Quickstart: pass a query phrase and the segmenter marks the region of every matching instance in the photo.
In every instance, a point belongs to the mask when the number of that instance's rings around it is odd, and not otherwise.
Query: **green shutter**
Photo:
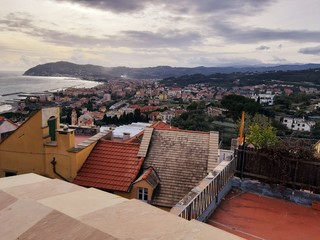
[[[51,139],[51,141],[55,141],[56,139],[55,133],[56,129],[56,118],[51,118],[48,120],[49,134],[49,135]]]

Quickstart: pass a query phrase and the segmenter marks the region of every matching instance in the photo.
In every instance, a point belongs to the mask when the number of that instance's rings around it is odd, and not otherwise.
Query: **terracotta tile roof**
[[[127,108],[140,109],[142,107],[138,105],[131,105]]]
[[[140,108],[141,112],[149,112],[154,111],[161,108],[160,106],[144,106]]]
[[[207,175],[209,154],[210,156],[209,147],[219,148],[217,146],[210,144],[210,135],[196,132],[175,130],[162,130],[154,129],[146,158],[142,167],[146,169],[151,166],[155,169],[161,181],[154,194],[153,204],[161,206],[172,207],[178,202]]]
[[[122,191],[128,191],[132,183],[136,179],[143,162],[144,158],[138,158],[137,155],[139,148],[139,144],[119,142],[115,142],[104,140],[99,140],[99,141],[90,154],[88,158],[78,173],[73,183],[83,186],[101,188],[99,189]]]
[[[164,129],[162,130],[166,129],[167,130],[174,129],[178,130],[179,128],[172,126],[164,122],[160,121],[154,121],[152,125],[148,127],[150,128],[159,129]]]
[[[161,113],[157,111],[153,112],[149,115],[155,117],[159,115]]]
[[[145,180],[154,188],[156,188],[160,182],[159,176],[153,168],[154,167],[149,167],[135,182],[135,183],[141,181],[141,180]]]

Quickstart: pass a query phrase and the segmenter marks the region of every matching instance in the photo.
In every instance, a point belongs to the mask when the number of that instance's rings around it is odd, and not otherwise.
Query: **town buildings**
[[[303,118],[297,118],[285,117],[282,119],[282,123],[289,129],[296,131],[303,131],[310,132],[312,127],[313,125],[314,127],[315,123],[314,121],[308,121]]]
[[[250,97],[256,101],[260,101],[258,102],[261,103],[261,104],[270,106],[274,105],[274,99],[275,95],[270,93],[263,93],[265,94],[260,93],[260,94],[256,95],[258,94],[251,95],[253,96]]]

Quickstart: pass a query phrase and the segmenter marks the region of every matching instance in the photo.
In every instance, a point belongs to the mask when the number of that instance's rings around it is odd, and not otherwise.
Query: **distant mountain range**
[[[196,67],[192,68],[163,66],[140,68],[118,67],[104,67],[96,65],[89,65],[91,64],[83,65],[76,64],[69,62],[61,61],[59,62],[42,64],[29,69],[23,74],[27,76],[65,76],[93,80],[107,80],[117,78],[144,79],[161,79],[171,77],[181,77],[179,76],[198,74],[209,75],[219,73],[227,74],[237,72],[261,72],[288,71],[294,71],[310,69],[320,68],[320,64],[289,65],[269,66],[236,67]]]

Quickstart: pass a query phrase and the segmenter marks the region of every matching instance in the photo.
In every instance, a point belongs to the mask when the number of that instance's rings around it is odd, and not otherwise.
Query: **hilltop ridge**
[[[163,66],[139,68],[119,67],[106,67],[89,64],[82,65],[64,61],[58,61],[60,62],[49,63],[38,65],[27,70],[23,75],[30,76],[61,76],[74,77],[91,80],[107,80],[113,78],[149,79],[160,79],[172,77],[180,77],[186,75],[200,74],[207,75],[215,74],[217,73],[228,74],[236,72],[259,72],[282,71],[293,71],[311,69],[320,68],[320,64],[289,65],[269,66],[233,67],[204,67],[202,66],[190,68],[186,67],[179,67]]]

